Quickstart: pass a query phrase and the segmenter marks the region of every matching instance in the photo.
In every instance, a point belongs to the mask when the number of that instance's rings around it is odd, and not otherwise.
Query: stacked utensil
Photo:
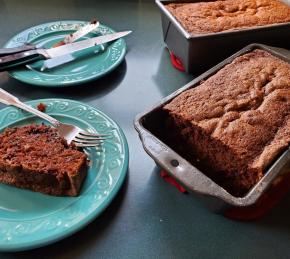
[[[0,71],[5,71],[13,69],[16,67],[32,63],[39,60],[45,60],[40,70],[50,69],[63,64],[73,61],[75,58],[70,54],[83,50],[88,49],[92,49],[92,53],[95,46],[114,41],[131,33],[131,31],[127,31],[119,32],[101,36],[99,36],[79,41],[78,40],[89,33],[94,30],[99,26],[99,22],[95,21],[88,24],[76,31],[75,33],[67,35],[61,42],[59,42],[50,48],[46,48],[40,47],[36,45],[30,44],[25,44],[21,46],[14,48],[6,48],[0,49]]]

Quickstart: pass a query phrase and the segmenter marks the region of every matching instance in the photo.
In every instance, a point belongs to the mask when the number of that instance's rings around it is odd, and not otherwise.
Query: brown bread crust
[[[290,7],[278,0],[226,0],[222,1],[203,2],[191,3],[172,3],[165,6],[180,23],[189,34],[202,34],[213,33],[230,30],[234,30],[253,27],[289,22],[290,20]]]

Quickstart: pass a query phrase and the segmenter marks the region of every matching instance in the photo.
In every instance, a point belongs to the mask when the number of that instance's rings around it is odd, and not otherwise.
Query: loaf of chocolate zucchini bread
[[[290,65],[284,61],[263,50],[258,50],[242,55],[197,86],[183,92],[163,107],[169,119],[170,130],[175,131],[176,143],[181,141],[188,160],[193,163],[199,160],[201,165],[208,169],[207,173],[211,178],[230,192],[238,196],[243,195],[253,187],[263,176],[266,170],[284,150],[288,148],[290,140]]]

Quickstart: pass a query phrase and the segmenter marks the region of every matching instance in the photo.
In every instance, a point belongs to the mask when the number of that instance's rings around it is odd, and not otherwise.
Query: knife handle
[[[32,44],[25,44],[18,47],[12,48],[0,48],[0,57],[8,55],[26,51],[36,49],[36,46]]]
[[[21,65],[27,64],[38,60],[46,58],[46,56],[42,49],[37,49],[35,50],[31,50],[13,54],[1,57],[0,58],[0,72],[9,70]]]

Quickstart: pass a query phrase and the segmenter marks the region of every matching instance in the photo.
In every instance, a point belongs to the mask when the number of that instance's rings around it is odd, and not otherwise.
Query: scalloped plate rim
[[[33,104],[39,102],[44,102],[44,103],[52,101],[61,101],[68,102],[76,104],[83,105],[96,111],[103,115],[114,123],[117,127],[124,145],[124,162],[121,168],[118,180],[114,187],[110,193],[100,205],[96,208],[88,215],[84,219],[68,228],[60,234],[55,235],[54,237],[50,236],[44,238],[40,238],[32,244],[29,240],[21,243],[22,244],[2,244],[0,239],[0,252],[14,252],[25,251],[45,246],[56,242],[74,234],[89,224],[95,219],[109,206],[112,201],[116,196],[124,182],[126,178],[127,173],[129,164],[129,149],[127,140],[125,135],[123,131],[117,123],[103,112],[92,106],[78,101],[68,99],[58,98],[46,98],[44,99],[38,99],[25,102],[28,104]],[[8,111],[12,107],[7,107],[0,110],[0,114]],[[13,123],[18,121],[20,119],[16,119]]]
[[[76,79],[73,81],[65,82],[67,81],[54,82],[42,80],[42,81],[35,80],[20,76],[21,70],[12,70],[7,73],[13,78],[29,85],[54,88],[61,87],[67,87],[79,85],[84,84],[103,77],[111,72],[119,66],[125,58],[127,49],[125,39],[121,38],[116,41],[121,42],[122,46],[122,52],[117,60],[109,67],[101,73],[94,75],[88,76],[85,78],[80,79]],[[24,33],[37,28],[40,26],[47,26],[51,24],[59,23],[63,22],[64,23],[86,23],[89,21],[75,20],[55,20],[57,21],[48,22],[30,27],[19,32],[12,37],[4,44],[4,48],[8,46],[17,35]],[[102,23],[101,26],[115,32],[112,28]]]

